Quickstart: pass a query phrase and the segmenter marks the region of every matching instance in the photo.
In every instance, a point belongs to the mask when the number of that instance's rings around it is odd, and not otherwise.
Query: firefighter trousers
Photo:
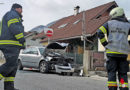
[[[127,60],[127,57],[115,57],[107,56],[108,59],[106,67],[108,74],[108,83],[107,81],[108,90],[117,90],[118,86],[119,87],[120,90],[129,90],[128,85],[128,78],[127,73],[129,70],[129,64]],[[120,85],[118,85],[117,80],[117,76],[118,78],[119,84]],[[118,76],[117,75],[118,72]]]
[[[0,65],[0,79],[4,79],[4,90],[14,90],[14,79],[17,71],[18,63],[18,58],[20,50],[19,48],[13,47],[8,47],[4,48],[0,48],[0,49],[3,53],[6,61],[1,67]]]

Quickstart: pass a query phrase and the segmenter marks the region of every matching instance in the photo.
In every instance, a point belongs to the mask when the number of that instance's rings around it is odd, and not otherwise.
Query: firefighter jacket
[[[110,55],[110,54],[114,55],[112,54],[118,54],[127,55],[130,51],[130,49],[127,38],[128,38],[128,36],[130,33],[130,23],[127,22],[126,19],[122,18],[117,18],[113,19],[104,24],[102,24],[104,25],[100,27],[97,33],[101,43],[102,43],[102,44],[106,49],[106,53]],[[107,34],[108,41],[106,38],[105,38],[105,34]]]
[[[25,43],[24,34],[24,26],[22,24],[22,18],[21,16],[16,10],[12,9],[4,15],[1,22],[0,27],[0,46],[1,48],[9,46],[13,46],[21,48],[24,47]]]

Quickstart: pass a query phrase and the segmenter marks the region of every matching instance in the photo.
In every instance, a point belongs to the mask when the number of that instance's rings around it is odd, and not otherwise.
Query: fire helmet
[[[109,15],[111,18],[115,18],[121,16],[125,15],[124,14],[124,12],[123,8],[117,7],[113,9],[112,9],[109,14]]]

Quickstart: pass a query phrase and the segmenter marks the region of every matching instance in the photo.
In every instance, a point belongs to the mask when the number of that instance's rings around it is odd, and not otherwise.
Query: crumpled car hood
[[[66,43],[61,43],[56,42],[48,44],[46,48],[49,49],[64,49],[69,45]]]

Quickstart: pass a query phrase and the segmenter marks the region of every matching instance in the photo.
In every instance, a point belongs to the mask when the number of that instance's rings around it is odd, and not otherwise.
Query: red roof
[[[51,28],[55,31],[53,31],[53,35],[50,39],[54,41],[63,40],[69,39],[72,38],[80,37],[82,34],[82,28],[83,30],[82,26],[83,26],[82,24],[83,12],[79,13],[78,15],[74,16],[74,15],[63,18],[58,21],[49,28]],[[88,35],[88,34],[91,35],[95,34],[98,28],[104,23],[109,20],[109,15],[108,17],[109,12],[112,8],[117,6],[116,2],[114,1],[109,3],[108,3],[97,7],[89,10],[84,11],[85,13],[85,34]],[[46,38],[41,41],[42,42],[47,41],[47,38]],[[64,25],[64,27],[60,28],[58,28],[62,25]],[[76,24],[73,23],[75,22]],[[78,21],[79,19],[79,23]],[[77,24],[76,22],[77,20]]]

